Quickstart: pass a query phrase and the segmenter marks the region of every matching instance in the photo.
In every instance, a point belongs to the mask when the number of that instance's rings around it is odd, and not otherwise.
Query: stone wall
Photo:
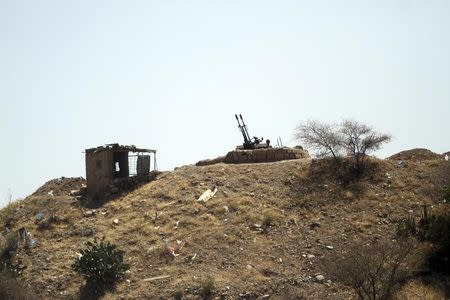
[[[270,148],[266,149],[244,150],[237,150],[231,151],[225,156],[224,163],[253,163],[272,162],[286,160],[298,159],[305,158],[309,158],[308,152],[302,149],[296,148],[289,148],[286,147],[282,148]]]
[[[215,164],[220,163],[237,164],[242,163],[257,163],[272,162],[286,160],[298,159],[305,158],[310,158],[309,153],[305,150],[301,148],[292,148],[285,147],[281,148],[268,148],[249,150],[235,150],[231,151],[225,156],[219,157],[214,159],[204,160],[197,162],[196,165],[199,166]]]

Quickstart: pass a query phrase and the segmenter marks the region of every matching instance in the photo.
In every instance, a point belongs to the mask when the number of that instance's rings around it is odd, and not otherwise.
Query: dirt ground
[[[155,180],[94,210],[85,207],[69,192],[85,183],[81,178],[64,178],[51,181],[21,202],[16,214],[13,230],[25,227],[37,241],[36,246],[29,251],[21,249],[17,256],[28,267],[23,274],[27,285],[44,299],[79,299],[84,280],[70,268],[78,252],[86,241],[104,237],[125,251],[125,258],[131,267],[124,280],[118,284],[115,290],[104,295],[103,299],[172,299],[177,292],[183,295],[183,299],[199,299],[199,293],[204,281],[210,278],[214,281],[214,296],[231,299],[356,299],[352,290],[329,279],[326,271],[321,266],[321,260],[333,254],[344,252],[351,243],[370,243],[378,240],[389,241],[395,239],[396,222],[409,215],[420,218],[423,203],[428,205],[431,212],[444,205],[438,194],[430,194],[424,187],[434,186],[437,190],[442,181],[436,181],[436,170],[447,164],[441,156],[407,155],[403,154],[384,160],[372,160],[373,170],[362,181],[344,186],[326,168],[326,163],[305,159],[271,163],[234,165],[220,164],[205,166],[183,166],[171,172],[164,172]],[[175,244],[179,241],[185,244],[174,259],[163,256],[165,241]],[[218,193],[206,203],[196,203],[198,198],[206,189],[217,187]],[[55,215],[58,221],[47,228],[39,228],[39,218]],[[411,282],[400,292],[407,299],[417,291],[417,282]],[[316,275],[323,275],[325,279],[319,282]],[[168,275],[161,279],[148,280],[162,275]]]

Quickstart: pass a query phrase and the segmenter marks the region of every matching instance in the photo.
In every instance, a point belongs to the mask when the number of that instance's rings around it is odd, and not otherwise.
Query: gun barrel
[[[239,127],[241,126],[239,119],[237,114],[235,114],[235,117],[238,123]]]
[[[239,115],[242,122],[243,126],[246,126],[243,119],[242,114]]]

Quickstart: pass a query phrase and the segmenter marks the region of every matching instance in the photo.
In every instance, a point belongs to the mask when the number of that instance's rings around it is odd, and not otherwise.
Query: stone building
[[[137,148],[135,145],[127,146],[116,144],[109,144],[85,150],[86,168],[87,194],[90,199],[100,199],[133,187],[142,182],[150,181],[153,176],[153,171],[157,171],[156,158],[156,150]]]

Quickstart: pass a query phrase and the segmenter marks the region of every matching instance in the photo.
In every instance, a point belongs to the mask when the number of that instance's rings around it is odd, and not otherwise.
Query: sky
[[[233,114],[242,113],[251,134],[276,141],[279,136],[286,146],[298,144],[293,138],[295,128],[300,122],[310,119],[328,122],[349,118],[369,124],[380,131],[393,134],[393,141],[376,154],[381,158],[409,148],[423,147],[439,153],[450,151],[450,0],[307,1],[236,1],[132,1],[62,1],[0,0],[0,156],[3,160],[0,177],[0,206],[12,199],[25,197],[51,178],[85,176],[84,149],[115,142],[156,149],[159,169],[164,170],[225,154],[243,141]]]

